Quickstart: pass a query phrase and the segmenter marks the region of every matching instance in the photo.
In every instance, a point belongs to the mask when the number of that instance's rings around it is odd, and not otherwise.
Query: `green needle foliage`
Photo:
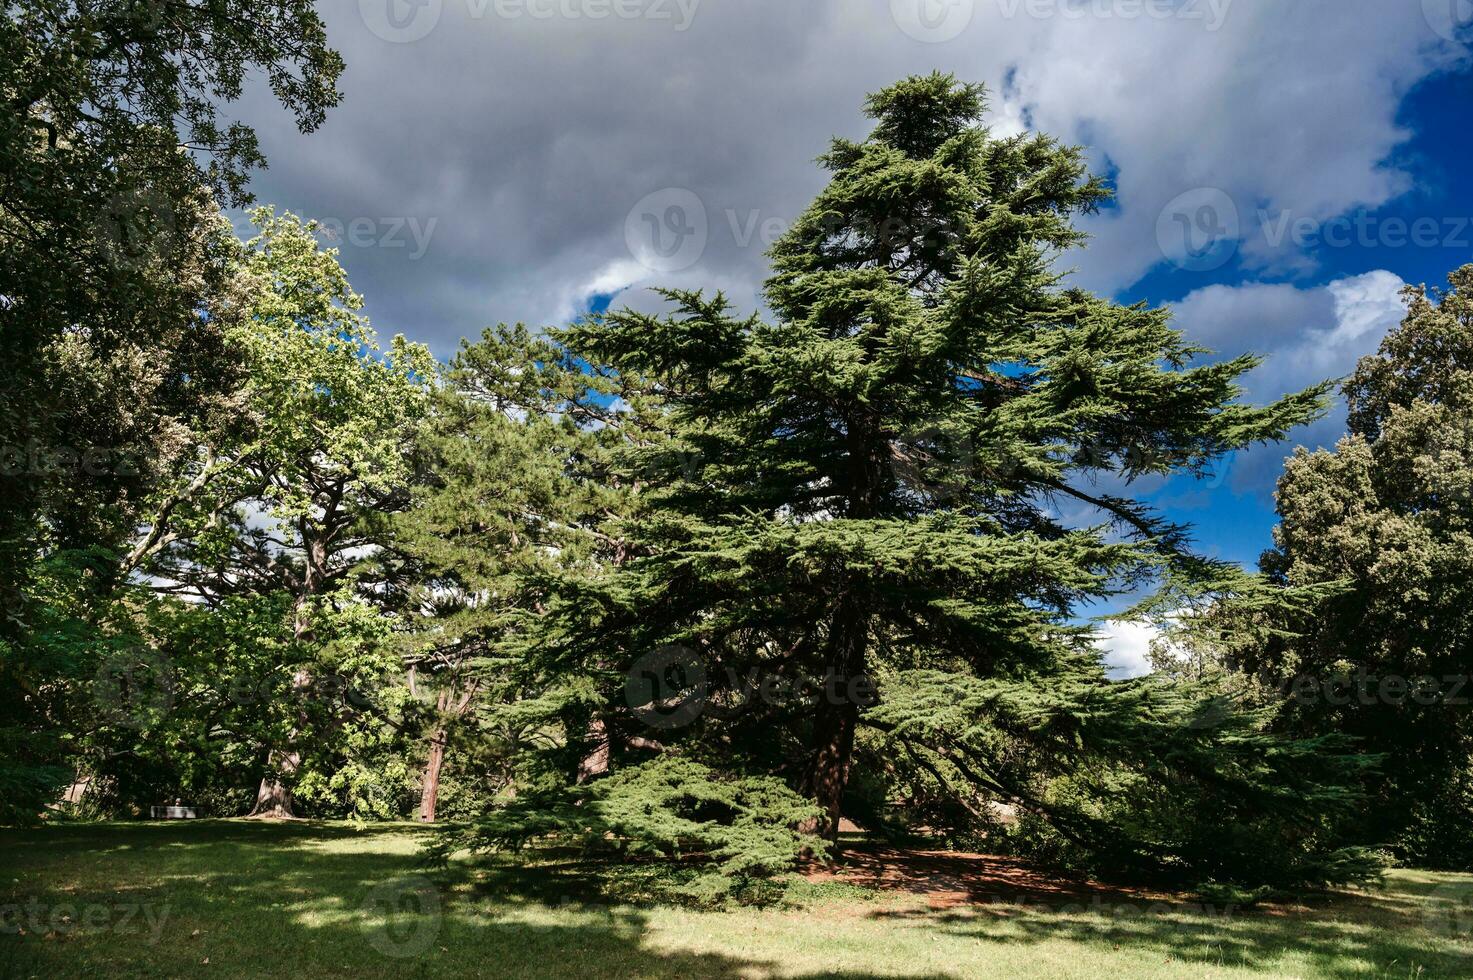
[[[25,2],[0,20],[0,274],[0,450],[26,464],[0,473],[0,747],[0,821],[33,818],[73,775],[93,776],[85,807],[117,815],[179,795],[224,813],[390,816],[473,817],[438,834],[434,854],[547,847],[657,867],[697,901],[765,901],[796,862],[836,855],[842,817],[878,834],[1019,849],[1081,872],[1219,887],[1228,894],[1365,879],[1377,871],[1365,810],[1399,821],[1416,780],[1466,788],[1467,726],[1454,714],[1301,711],[1228,667],[1337,671],[1356,643],[1380,669],[1451,671],[1466,635],[1468,270],[1439,305],[1415,296],[1408,326],[1351,383],[1354,440],[1292,465],[1280,496],[1285,522],[1267,582],[1205,558],[1133,489],[1140,477],[1209,473],[1226,453],[1283,437],[1325,409],[1327,384],[1258,407],[1242,403],[1238,380],[1257,359],[1208,360],[1173,327],[1169,310],[1116,303],[1070,286],[1059,269],[1108,191],[1077,150],[1040,135],[992,136],[982,89],[939,74],[909,78],[868,99],[873,132],[822,155],[830,182],[772,250],[764,313],[743,315],[720,294],[664,290],[665,312],[614,311],[539,337],[519,326],[490,329],[446,366],[398,336],[382,350],[337,259],[296,216],[257,210],[255,239],[237,242],[218,205],[243,203],[247,170],[261,162],[250,130],[215,118],[255,70],[306,130],[335,103],[338,62],[309,1]],[[1149,679],[1109,682],[1085,611],[1122,594],[1144,595],[1135,609],[1211,637]],[[83,473],[45,472],[29,458],[57,447],[145,459]]]
[[[823,851],[823,842],[799,830],[817,817],[817,809],[777,776],[733,771],[673,753],[637,730],[622,699],[625,666],[617,651],[580,657],[565,639],[587,597],[606,596],[611,573],[633,558],[623,525],[645,511],[648,488],[630,473],[630,459],[666,461],[672,440],[660,414],[662,400],[633,379],[591,367],[554,341],[531,338],[523,328],[500,327],[463,346],[447,377],[449,396],[430,446],[429,475],[417,505],[402,517],[393,551],[403,557],[410,602],[425,614],[410,638],[410,661],[438,690],[426,786],[436,758],[434,740],[454,748],[452,755],[493,758],[501,779],[482,789],[499,798],[481,822],[447,828],[433,849],[442,859],[460,848],[517,851],[529,845],[572,847],[592,859],[680,859],[673,886],[683,898],[704,902],[762,900],[774,894],[769,879],[803,850]]]
[[[875,759],[901,758],[894,770],[902,781],[925,781],[965,800],[960,787],[971,787],[1019,807],[1018,843],[1031,853],[1067,867],[1112,877],[1201,886],[1209,882],[1257,887],[1313,887],[1375,876],[1381,859],[1368,849],[1344,845],[1346,830],[1364,800],[1358,786],[1375,759],[1348,751],[1347,739],[1333,735],[1288,740],[1273,733],[1271,710],[1249,708],[1225,690],[1150,679],[1102,684],[1093,663],[1081,659],[1047,677],[985,679],[937,671],[902,672],[885,689],[885,699],[864,721],[879,731],[870,744]]]
[[[690,858],[695,871],[685,874],[671,893],[702,902],[761,901],[777,894],[768,880],[790,869],[795,850],[822,844],[792,829],[818,816],[817,808],[771,778],[720,773],[689,758],[669,756],[621,771],[591,783],[536,792],[506,804],[469,829],[440,835],[430,853],[443,863],[458,848],[519,852],[531,843],[577,849],[584,857],[624,860]]]
[[[1207,471],[1224,452],[1282,437],[1323,410],[1325,385],[1259,408],[1239,403],[1236,379],[1258,363],[1251,356],[1203,366],[1162,309],[1120,305],[1062,285],[1054,262],[1083,238],[1070,222],[1106,197],[1077,150],[1042,136],[992,137],[982,125],[984,92],[940,74],[908,79],[869,98],[875,129],[862,143],[837,140],[822,160],[832,181],[775,247],[767,297],[775,321],[735,315],[723,297],[669,290],[667,315],[623,311],[579,322],[556,337],[595,379],[642,393],[623,422],[615,463],[639,504],[610,525],[624,560],[565,582],[550,601],[536,650],[527,657],[528,711],[558,725],[559,743],[543,754],[546,792],[596,794],[580,758],[603,751],[616,793],[641,792],[640,773],[687,759],[692,800],[711,782],[769,778],[812,800],[817,812],[794,825],[802,834],[764,838],[782,861],[837,835],[841,815],[861,812],[866,792],[890,799],[948,796],[980,826],[996,803],[1015,804],[1071,848],[1077,864],[1182,877],[1296,884],[1367,873],[1363,854],[1334,851],[1333,812],[1354,800],[1345,777],[1366,762],[1328,743],[1280,741],[1230,700],[1156,683],[1108,685],[1077,615],[1082,605],[1157,578],[1180,590],[1221,578],[1226,571],[1190,553],[1184,533],[1128,494],[1140,475]],[[497,816],[480,842],[512,839],[517,808]],[[596,832],[595,806],[561,811]],[[1214,810],[1231,818],[1221,835],[1204,831]],[[594,718],[587,735],[571,706]]]
[[[480,792],[503,790],[512,776],[505,766],[494,765],[495,774],[477,773],[468,753],[494,745],[490,758],[505,758],[508,748],[529,735],[524,722],[496,711],[520,691],[515,667],[548,591],[545,583],[562,569],[582,568],[600,560],[606,542],[593,531],[604,510],[617,506],[620,494],[597,477],[596,467],[608,435],[585,427],[574,415],[552,410],[561,403],[556,392],[583,375],[564,369],[555,346],[519,327],[488,329],[477,343],[466,342],[446,372],[436,405],[417,438],[422,470],[409,507],[394,519],[384,561],[389,600],[409,625],[402,640],[410,685],[428,709],[420,818],[434,821],[448,752],[452,809],[458,795],[469,802],[484,798],[473,790],[478,780],[492,780]]]

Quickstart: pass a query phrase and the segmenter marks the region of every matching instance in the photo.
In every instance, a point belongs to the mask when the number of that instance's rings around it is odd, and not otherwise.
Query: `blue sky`
[[[1172,302],[1204,287],[1203,279],[1230,287],[1249,282],[1283,283],[1303,290],[1385,269],[1410,284],[1441,285],[1450,270],[1473,261],[1473,183],[1467,179],[1468,160],[1473,159],[1473,127],[1468,124],[1473,101],[1473,74],[1460,69],[1429,78],[1409,93],[1397,117],[1411,137],[1396,150],[1395,158],[1415,182],[1410,188],[1381,207],[1353,210],[1337,219],[1344,232],[1331,242],[1350,242],[1345,248],[1308,235],[1300,252],[1314,264],[1308,273],[1290,269],[1277,277],[1261,275],[1236,258],[1210,273],[1193,272],[1166,261],[1117,296],[1124,301]],[[1271,530],[1275,520],[1270,483],[1260,479],[1244,485],[1233,482],[1230,470],[1225,479],[1205,481],[1177,477],[1152,496],[1171,516],[1194,524],[1203,549],[1251,566],[1264,548],[1272,547]],[[1418,220],[1438,222],[1439,239],[1436,245],[1414,244],[1411,231]],[[1338,412],[1330,427],[1319,427],[1311,434],[1321,438],[1344,430]],[[1400,220],[1407,228],[1404,245],[1396,223]]]

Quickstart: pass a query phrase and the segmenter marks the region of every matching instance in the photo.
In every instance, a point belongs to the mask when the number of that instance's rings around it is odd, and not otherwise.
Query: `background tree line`
[[[0,814],[130,815],[177,797],[221,814],[450,818],[439,852],[567,845],[589,856],[679,856],[679,887],[702,898],[763,893],[775,873],[836,850],[841,816],[891,840],[948,840],[1025,853],[1074,870],[1191,885],[1297,887],[1372,877],[1389,853],[1425,864],[1470,866],[1469,713],[1452,680],[1468,673],[1469,435],[1473,412],[1473,267],[1454,273],[1446,293],[1409,292],[1407,320],[1345,385],[1352,432],[1333,452],[1296,454],[1280,483],[1278,544],[1256,576],[1193,552],[1188,534],[1130,494],[1138,476],[1209,472],[1236,449],[1285,439],[1328,407],[1331,382],[1260,407],[1242,403],[1237,381],[1257,360],[1205,361],[1157,307],[1117,304],[1061,283],[1055,260],[1083,242],[1071,220],[1108,196],[1077,150],[1040,135],[991,136],[983,90],[939,74],[908,79],[868,98],[873,131],[824,155],[831,182],[773,249],[765,319],[700,292],[668,292],[665,315],[618,311],[544,331],[497,326],[443,363],[400,336],[381,348],[334,253],[298,217],[258,208],[243,242],[220,209],[247,204],[247,171],[262,162],[249,130],[216,117],[250,70],[264,71],[283,106],[309,131],[335,102],[340,69],[310,2],[81,2],[9,4],[0,46],[5,138],[0,163],[0,438],[7,452],[1,486]],[[1153,677],[1108,682],[1080,609],[1127,593],[1172,632]],[[1385,678],[1437,679],[1425,696],[1385,697]],[[1375,698],[1316,696],[1336,683],[1376,687]]]

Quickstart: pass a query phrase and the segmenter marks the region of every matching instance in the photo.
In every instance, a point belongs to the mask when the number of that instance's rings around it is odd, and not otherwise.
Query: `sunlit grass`
[[[1231,912],[1178,902],[992,901],[932,908],[923,895],[875,892],[836,882],[800,882],[783,906],[711,913],[640,897],[654,892],[641,867],[595,875],[566,862],[531,868],[509,863],[489,872],[461,865],[442,875],[419,866],[420,827],[203,822],[194,824],[70,826],[0,833],[1,976],[235,976],[762,977],[774,976],[905,977],[1473,977],[1473,917],[1455,903],[1473,895],[1473,877],[1395,871],[1384,890],[1341,896],[1312,906]]]

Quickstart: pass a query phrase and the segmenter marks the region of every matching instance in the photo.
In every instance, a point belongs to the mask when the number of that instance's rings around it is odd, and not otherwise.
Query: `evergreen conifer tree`
[[[1353,801],[1344,779],[1365,762],[1329,742],[1276,743],[1258,717],[1167,682],[1107,683],[1080,612],[1086,604],[1160,578],[1180,585],[1222,577],[1228,571],[1190,552],[1186,534],[1128,495],[1130,480],[1149,474],[1204,473],[1226,452],[1281,437],[1323,410],[1324,385],[1258,408],[1240,403],[1236,379],[1259,363],[1252,356],[1203,365],[1163,309],[1121,305],[1063,284],[1053,262],[1084,237],[1071,223],[1107,197],[1078,150],[1042,136],[993,137],[982,125],[984,91],[936,74],[908,79],[868,99],[874,130],[862,143],[837,139],[822,160],[832,180],[772,250],[771,320],[734,314],[723,296],[668,290],[669,314],[623,311],[583,320],[557,337],[599,375],[645,392],[659,437],[631,441],[620,458],[641,505],[613,529],[629,559],[565,587],[525,668],[567,694],[547,706],[580,756],[578,712],[598,711],[617,731],[610,787],[593,786],[550,819],[535,806],[494,817],[478,842],[500,844],[581,826],[592,839],[640,831],[606,815],[633,809],[610,798],[648,788],[650,770],[687,782],[683,802],[650,795],[646,806],[701,825],[688,848],[712,848],[711,827],[748,827],[753,778],[777,780],[812,803],[770,803],[762,835],[769,868],[800,847],[822,852],[837,842],[841,817],[858,815],[867,796],[947,795],[985,824],[991,803],[1010,803],[1045,822],[1049,836],[1094,864],[1260,881],[1354,876],[1367,868],[1358,852],[1338,850],[1332,815]]]

